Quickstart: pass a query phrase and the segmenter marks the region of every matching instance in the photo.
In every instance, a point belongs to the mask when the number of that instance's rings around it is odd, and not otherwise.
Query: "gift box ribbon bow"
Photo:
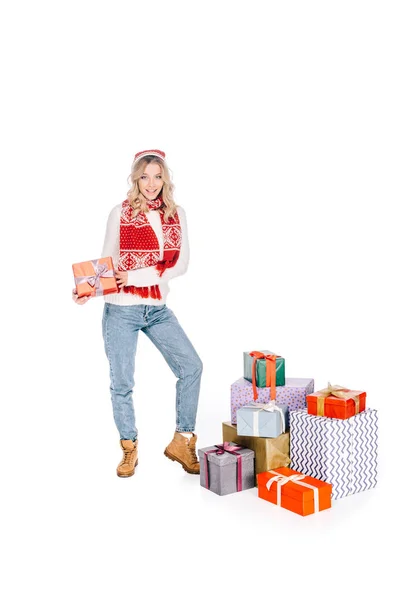
[[[270,387],[270,399],[275,401],[276,397],[276,359],[280,356],[271,354],[266,355],[258,351],[253,351],[249,353],[251,357],[253,357],[252,370],[252,374],[253,396],[255,401],[258,397],[258,393],[256,385],[256,364],[257,360],[262,359],[266,359],[266,387]]]
[[[242,491],[242,456],[237,452],[244,448],[239,445],[234,445],[227,442],[222,443],[224,444],[215,444],[215,450],[204,451],[204,458],[205,486],[208,490],[209,488],[208,457],[208,454],[215,453],[218,455],[222,455],[226,452],[233,454],[237,456],[237,491]]]
[[[80,276],[75,278],[76,284],[88,283],[92,287],[97,291],[102,287],[101,285],[100,278],[106,277],[109,278],[114,277],[114,271],[108,268],[107,264],[103,263],[99,264],[99,259],[90,261],[96,274],[88,276]]]
[[[324,408],[326,397],[333,396],[343,400],[353,399],[355,403],[355,414],[359,414],[360,404],[360,395],[353,392],[347,388],[337,385],[331,385],[328,381],[328,387],[318,392],[317,399],[317,416],[324,416]]]
[[[253,408],[253,429],[254,436],[259,437],[259,416],[260,412],[264,411],[269,412],[278,412],[280,416],[280,434],[285,433],[285,418],[284,413],[281,407],[274,402],[270,402],[266,404],[256,403],[252,403],[245,406],[240,410]],[[258,410],[254,410],[255,409],[260,409]]]
[[[268,472],[276,475],[269,479],[266,486],[269,491],[271,487],[274,482],[278,483],[277,484],[277,505],[281,507],[281,491],[283,486],[289,482],[292,482],[305,487],[309,488],[313,490],[314,508],[314,512],[319,512],[319,492],[318,487],[312,485],[302,481],[306,476],[303,474],[294,474],[289,476],[285,476],[275,471],[272,470]]]

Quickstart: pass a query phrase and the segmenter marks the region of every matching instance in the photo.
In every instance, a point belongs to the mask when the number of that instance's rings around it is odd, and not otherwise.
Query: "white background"
[[[2,93],[2,198],[5,215],[1,221],[3,370],[1,415],[3,598],[75,599],[158,596],[191,598],[279,596],[303,598],[370,597],[395,581],[395,551],[388,548],[399,532],[396,430],[398,403],[398,220],[394,213],[399,197],[399,4],[387,1],[175,2],[73,2],[9,2],[1,9]],[[242,375],[242,351],[269,348],[286,357],[287,376],[314,377],[317,390],[329,381],[368,391],[368,405],[380,410],[379,483],[377,489],[334,502],[332,509],[306,519],[257,499],[257,489],[221,498],[199,487],[199,481],[162,455],[175,430],[175,377],[148,338],[140,335],[136,366],[135,404],[139,429],[140,463],[134,477],[124,480],[114,474],[121,452],[111,410],[107,361],[101,336],[102,298],[79,307],[71,302],[72,263],[100,256],[109,211],[126,197],[127,181],[134,152],[153,147],[165,150],[176,186],[176,201],[186,209],[191,249],[189,272],[172,282],[168,301],[204,362],[197,426],[199,448],[222,441],[221,422],[230,418],[230,384]]]

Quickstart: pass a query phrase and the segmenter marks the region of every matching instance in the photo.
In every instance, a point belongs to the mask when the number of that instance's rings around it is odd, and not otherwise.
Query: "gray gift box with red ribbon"
[[[253,450],[228,442],[223,443],[198,450],[200,465],[200,485],[206,488],[221,496],[241,491],[255,487],[255,455]]]

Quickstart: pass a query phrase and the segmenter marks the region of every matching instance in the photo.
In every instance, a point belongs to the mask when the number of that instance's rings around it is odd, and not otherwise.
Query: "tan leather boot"
[[[133,475],[136,467],[138,463],[138,441],[126,440],[120,440],[120,444],[124,454],[122,459],[117,468],[117,475],[120,477],[129,477]]]
[[[198,437],[192,432],[192,438],[188,439],[178,432],[175,432],[174,437],[170,444],[165,449],[164,453],[168,458],[181,464],[185,471],[191,474],[200,474],[200,465],[196,453],[195,445]]]

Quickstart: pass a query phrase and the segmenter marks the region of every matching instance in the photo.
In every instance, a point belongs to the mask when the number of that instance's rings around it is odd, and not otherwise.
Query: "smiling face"
[[[139,178],[138,183],[139,189],[143,196],[148,200],[154,200],[159,194],[163,186],[162,172],[159,164],[155,163],[148,163],[143,173]]]

